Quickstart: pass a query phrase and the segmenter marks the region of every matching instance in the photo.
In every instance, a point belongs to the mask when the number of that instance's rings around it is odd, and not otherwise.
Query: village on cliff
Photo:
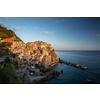
[[[11,47],[10,45],[8,48],[12,53],[18,55],[14,57],[9,57],[12,62],[17,62],[19,67],[20,68],[16,69],[17,75],[19,77],[23,80],[24,80],[25,83],[30,83],[28,82],[34,83],[34,81],[36,81],[35,84],[38,81],[45,79],[46,79],[47,76],[42,74],[45,72],[47,72],[51,70],[53,66],[57,64],[59,61],[58,57],[55,52],[53,48],[52,49],[51,44],[47,44],[47,42],[37,41],[33,42],[29,42],[25,44],[23,41],[16,41],[15,37],[10,37],[12,38],[1,39],[0,37],[0,43],[11,43]],[[54,74],[52,74],[49,79],[52,77],[54,77]]]
[[[0,42],[12,42],[12,44],[10,48],[8,49],[15,54],[17,54],[20,59],[23,59],[27,61],[32,61],[32,60],[37,62],[35,63],[42,63],[43,58],[47,58],[48,59],[48,63],[47,61],[45,62],[44,60],[43,64],[46,65],[50,65],[50,63],[58,61],[58,58],[54,51],[54,50],[51,46],[51,44],[47,44],[46,42],[38,41],[33,42],[29,42],[25,44],[24,42],[20,41],[14,41],[14,39],[12,38],[7,38],[3,40],[0,39]]]

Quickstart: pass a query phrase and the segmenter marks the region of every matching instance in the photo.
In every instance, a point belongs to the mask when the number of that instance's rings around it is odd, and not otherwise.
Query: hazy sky
[[[13,30],[19,38],[20,38],[26,43],[30,41],[31,42],[37,41],[39,40],[45,42],[50,43],[55,50],[100,50],[100,18],[94,18],[90,17],[86,18],[74,17],[0,17],[0,24],[4,25],[3,26]]]

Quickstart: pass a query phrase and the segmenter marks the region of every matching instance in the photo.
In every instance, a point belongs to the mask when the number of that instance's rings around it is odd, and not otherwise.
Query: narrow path
[[[0,62],[4,62],[5,60],[5,58],[0,58]]]

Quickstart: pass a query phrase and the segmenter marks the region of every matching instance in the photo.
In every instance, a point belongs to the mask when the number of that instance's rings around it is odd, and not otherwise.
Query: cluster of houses
[[[24,42],[20,41],[13,41],[15,40],[11,38],[7,38],[7,39],[2,40],[2,42],[12,42],[11,48],[9,48],[11,51],[12,52],[19,55],[17,56],[21,59],[25,59],[27,61],[31,60],[29,59],[34,60],[41,61],[43,57],[43,56],[48,55],[49,55],[49,51],[52,51],[53,49],[51,46],[51,44],[47,44],[47,42],[37,41],[33,42],[29,42],[25,44]]]

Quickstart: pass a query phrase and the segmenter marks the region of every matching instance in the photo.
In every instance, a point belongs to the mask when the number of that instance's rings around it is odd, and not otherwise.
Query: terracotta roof
[[[30,51],[28,49],[24,49],[25,52]]]
[[[19,46],[19,49],[22,49],[22,46]]]
[[[2,41],[7,42],[14,42],[14,39],[10,38],[6,38],[8,39],[5,39]]]
[[[36,43],[37,46],[40,44]]]

